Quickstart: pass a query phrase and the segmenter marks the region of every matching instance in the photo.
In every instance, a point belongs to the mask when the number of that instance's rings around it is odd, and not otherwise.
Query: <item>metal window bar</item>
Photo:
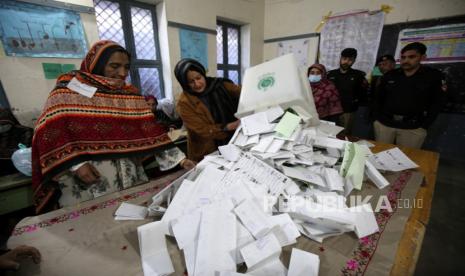
[[[217,21],[217,31],[220,27],[222,31],[217,34],[222,35],[222,39],[217,38],[217,47],[222,47],[222,54],[223,62],[217,64],[217,70],[222,71],[225,78],[229,78],[231,70],[233,75],[235,70],[237,73],[237,84],[241,84],[241,58],[240,35],[240,26],[230,23],[222,21]],[[228,39],[228,28],[233,29],[237,31],[237,64],[232,64],[229,60],[229,50],[231,43]],[[223,43],[218,43],[220,39]]]
[[[155,93],[152,92],[156,97],[160,99],[165,97],[164,88],[164,83],[162,77],[162,66],[160,54],[158,35],[158,28],[156,18],[156,12],[155,7],[147,4],[132,1],[114,0],[94,0],[94,6],[98,5],[102,2],[111,2],[119,4],[119,11],[122,23],[122,28],[124,35],[125,48],[131,55],[131,62],[130,77],[131,83],[140,89],[141,93],[148,94],[142,90],[144,83],[141,83],[141,77],[139,73],[140,69],[145,69],[156,68],[157,70],[159,79],[154,81],[159,86]],[[153,32],[153,39],[155,47],[155,59],[145,59],[137,57],[137,49],[135,43],[133,26],[131,8],[147,10],[151,13],[151,21]],[[105,38],[106,36],[101,34],[99,29],[99,36]]]

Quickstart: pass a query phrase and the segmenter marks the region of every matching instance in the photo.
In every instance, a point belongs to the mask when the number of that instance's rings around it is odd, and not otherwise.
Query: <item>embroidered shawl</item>
[[[161,126],[155,122],[154,116],[144,98],[134,86],[125,84],[123,80],[112,79],[90,73],[97,63],[99,58],[104,50],[117,44],[110,41],[100,41],[93,46],[82,63],[81,70],[62,75],[58,78],[56,86],[50,94],[46,102],[42,113],[36,123],[32,146],[33,183],[36,211],[39,211],[52,196],[55,187],[47,184],[50,179],[74,165],[87,160],[99,160],[128,157],[152,153],[169,145],[171,141]],[[98,88],[93,97],[89,98],[67,88],[68,83],[74,78],[84,84]]]

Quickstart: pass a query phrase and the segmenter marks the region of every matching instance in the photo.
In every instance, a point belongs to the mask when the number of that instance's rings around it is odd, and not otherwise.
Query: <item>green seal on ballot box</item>
[[[258,83],[258,89],[264,91],[265,91],[270,88],[275,84],[275,81],[274,74],[266,74],[262,76],[261,76]]]

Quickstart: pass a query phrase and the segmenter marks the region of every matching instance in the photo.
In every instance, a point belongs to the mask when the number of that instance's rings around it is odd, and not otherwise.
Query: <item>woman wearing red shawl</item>
[[[62,191],[58,200],[61,207],[71,205],[148,181],[140,161],[140,157],[154,154],[167,162],[166,166],[174,166],[186,157],[175,147],[161,126],[155,122],[154,117],[144,98],[134,86],[124,83],[130,68],[130,55],[124,48],[112,41],[100,41],[93,45],[82,62],[80,70],[61,75],[57,80],[56,86],[50,94],[44,107],[43,111],[36,124],[32,145],[33,186],[36,211],[40,212],[58,188]],[[51,181],[55,180],[59,185]]]
[[[314,64],[308,68],[308,77],[311,86],[315,104],[317,109],[318,114],[320,119],[334,122],[338,122],[339,115],[343,113],[342,107],[339,94],[335,86],[327,79],[326,74],[326,70],[324,66],[320,64]]]

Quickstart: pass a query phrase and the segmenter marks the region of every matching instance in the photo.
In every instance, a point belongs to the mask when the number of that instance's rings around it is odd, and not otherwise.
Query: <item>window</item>
[[[240,73],[241,64],[240,66],[240,26],[220,21],[218,21],[217,24],[217,77],[223,77],[228,78],[237,84],[240,84],[241,80]]]
[[[131,59],[130,82],[141,90],[142,95],[153,95],[158,99],[164,98],[164,93],[162,77],[162,67],[159,48],[158,37],[158,31],[156,23],[155,7],[136,2],[117,0],[93,0],[95,8],[98,30],[100,39],[108,39],[117,42],[127,49],[131,54]]]

